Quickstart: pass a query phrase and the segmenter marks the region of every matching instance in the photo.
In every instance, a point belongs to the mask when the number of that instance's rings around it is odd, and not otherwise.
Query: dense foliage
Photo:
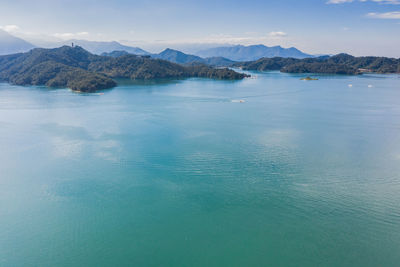
[[[79,47],[72,48],[65,46],[64,47],[53,49],[34,49],[29,52],[5,56],[0,56],[0,80],[20,85],[45,85],[53,87],[68,87],[74,90],[88,92],[114,87],[116,83],[112,78],[148,79],[163,78],[174,78],[197,77],[224,79],[243,79],[246,75],[237,73],[228,69],[216,69],[205,65],[191,66],[183,66],[163,60],[153,59],[147,56],[123,55],[116,57],[94,55]]]
[[[116,86],[116,83],[110,78],[103,75],[90,72],[87,68],[91,61],[96,57],[82,49],[74,49],[67,47],[63,47],[56,49],[34,49],[27,53],[6,56],[0,57],[0,80],[6,81],[18,85],[45,85],[53,87],[68,87],[74,90],[89,92]]]
[[[163,60],[146,57],[131,55],[126,55],[115,58],[100,58],[91,63],[88,68],[91,71],[105,74],[110,77],[117,78],[144,79],[169,78],[175,78],[198,77],[220,79],[242,79],[248,75],[235,72],[235,71],[225,68],[221,69],[213,68],[203,64],[195,64],[184,66]]]
[[[293,73],[319,73],[338,74],[342,74],[351,75],[358,74],[358,70],[357,69],[347,65],[343,64],[338,64],[323,62],[299,62],[286,66],[282,67],[281,70],[282,72]]]
[[[103,56],[114,57],[114,58],[126,55],[129,55],[129,53],[125,51],[121,51],[117,50],[119,51],[115,50],[117,51],[108,52],[104,52],[100,55]]]
[[[235,63],[235,62],[226,58],[222,57],[208,57],[203,59],[203,63],[211,66],[226,67],[230,66]]]
[[[400,59],[380,57],[355,57],[345,54],[340,54],[332,57],[325,57],[301,59],[287,58],[264,58],[254,61],[239,63],[235,64],[236,67],[240,67],[246,70],[258,70],[262,71],[277,70],[290,73],[317,73],[340,74],[360,74],[364,72],[387,73],[400,73]]]
[[[215,69],[203,64],[197,64],[190,66],[186,66],[186,76],[189,77],[201,77],[215,79],[224,79],[233,80],[242,79],[245,77],[249,77],[249,75],[244,74],[236,72],[228,68],[223,68]]]

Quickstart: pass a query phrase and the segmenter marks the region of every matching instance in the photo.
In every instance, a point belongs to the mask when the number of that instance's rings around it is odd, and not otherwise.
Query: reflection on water
[[[0,83],[0,266],[121,266],[176,265],[219,266],[223,265],[380,266],[396,266],[400,259],[400,110],[398,103],[400,93],[397,75],[317,76],[320,81],[306,82],[298,80],[303,76],[269,72],[252,74],[256,78],[233,82],[198,79],[151,81],[119,81],[119,86],[102,94],[77,94],[65,89],[50,90],[44,87],[20,87]]]

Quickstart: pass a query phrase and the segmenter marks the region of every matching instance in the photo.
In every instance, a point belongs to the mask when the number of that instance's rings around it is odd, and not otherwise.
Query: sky
[[[281,0],[277,1],[259,0],[197,0],[111,0],[0,0],[0,28],[34,43],[38,43],[71,39],[81,39],[101,41],[115,40],[127,45],[139,46],[152,52],[157,52],[167,47],[181,49],[185,51],[228,44],[262,44],[270,46],[296,47],[305,52],[313,54],[334,54],[344,52],[358,56],[367,55],[400,57],[400,0]]]

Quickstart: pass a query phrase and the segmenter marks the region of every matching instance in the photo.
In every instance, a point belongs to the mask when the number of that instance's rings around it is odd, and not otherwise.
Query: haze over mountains
[[[86,50],[94,54],[98,54],[99,55],[103,53],[108,53],[114,51],[125,51],[129,53],[129,54],[142,55],[146,55],[150,54],[150,53],[140,48],[123,45],[118,42],[114,41],[110,42],[100,42],[96,41],[78,40],[74,39],[72,40],[68,40],[61,43],[56,44],[53,48],[62,46],[63,45],[70,45],[73,43],[78,46],[82,47]]]
[[[16,53],[29,51],[35,47],[34,45],[20,38],[14,36],[0,29],[0,55],[4,55]]]
[[[130,54],[141,55],[150,55],[153,57],[171,61],[176,63],[185,64],[196,62],[207,64],[222,65],[227,65],[232,63],[232,61],[249,61],[256,60],[263,57],[284,57],[303,58],[312,57],[312,55],[307,54],[295,48],[283,48],[279,46],[269,47],[262,45],[241,46],[241,45],[218,47],[203,50],[190,54],[186,54],[177,50],[171,49],[167,49],[157,54],[153,54],[140,48],[124,45],[116,41],[108,42],[81,40],[74,39],[63,41],[43,44],[36,46],[20,38],[14,36],[4,31],[0,30],[0,54],[4,55],[21,52],[26,52],[35,47],[52,48],[74,44],[82,47],[88,51],[94,54],[110,53],[114,51],[124,51]]]
[[[187,54],[180,51],[168,48],[159,53],[151,53],[140,48],[128,46],[115,41],[109,42],[104,42],[81,40],[74,39],[55,43],[49,43],[46,48],[55,48],[65,45],[71,46],[72,43],[76,46],[82,47],[94,55],[99,55],[120,60],[120,57],[136,55],[159,60],[163,60],[188,66],[201,65],[207,65],[217,67],[226,67],[235,66],[250,70],[280,70],[286,72],[356,74],[364,72],[363,68],[371,72],[386,73],[396,73],[400,72],[400,64],[397,59],[373,57],[351,58],[346,57],[346,62],[337,62],[330,60],[329,56],[325,57],[318,57],[304,53],[296,48],[283,48],[280,46],[268,47],[264,45],[255,45],[245,46],[241,45],[218,47],[206,49],[193,54]],[[0,55],[6,55],[30,51],[35,45],[12,35],[0,29]],[[331,57],[333,59],[337,58],[342,60],[345,57]],[[87,77],[88,73],[82,74],[82,69],[78,72]]]
[[[306,54],[294,47],[290,48],[283,48],[280,46],[268,47],[264,45],[253,45],[249,46],[237,45],[235,46],[219,47],[203,50],[196,53],[198,56],[205,57],[224,57],[234,61],[251,61],[259,59],[265,57],[270,58],[274,57],[293,58],[302,58],[313,57],[312,55]]]
[[[109,53],[116,51],[124,51],[130,54],[145,55],[150,55],[152,57],[171,61],[176,63],[185,64],[197,62],[207,64],[215,64],[228,65],[235,61],[254,61],[264,57],[269,58],[277,57],[288,58],[295,58],[300,59],[314,57],[313,55],[307,54],[295,48],[283,48],[280,46],[268,47],[264,45],[257,45],[245,46],[241,45],[231,46],[217,47],[199,51],[192,54],[187,54],[180,51],[168,48],[157,54],[152,54],[139,48],[134,48],[122,45],[116,42],[112,42],[114,45],[104,42],[75,41],[75,42],[89,51],[96,54]]]

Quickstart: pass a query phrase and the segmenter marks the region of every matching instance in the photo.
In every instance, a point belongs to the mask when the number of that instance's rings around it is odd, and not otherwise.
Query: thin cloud
[[[76,38],[80,38],[88,36],[90,34],[87,32],[78,32],[76,33],[57,33],[53,34],[53,36],[61,39],[67,39]]]
[[[269,36],[275,38],[279,38],[286,37],[287,35],[287,33],[280,31],[273,31],[275,32],[271,32],[270,31]]]
[[[369,13],[368,12],[367,17],[379,19],[400,19],[400,11],[395,11],[395,12],[377,13]]]
[[[360,2],[373,2],[383,4],[387,4],[398,5],[400,4],[400,0],[330,0],[326,3],[329,4],[339,4],[355,2],[355,1]]]
[[[287,33],[281,32],[278,34],[276,32],[261,34],[255,33],[254,35],[249,32],[247,32],[241,35],[221,34],[215,34],[202,37],[167,40],[126,40],[122,44],[145,47],[147,50],[158,51],[163,49],[166,47],[170,47],[176,49],[185,51],[189,53],[207,48],[220,46],[241,45],[246,45],[263,44],[269,46],[281,45],[286,47],[293,46],[293,41]]]
[[[353,0],[330,0],[326,3],[329,4],[339,4],[353,2]]]
[[[3,26],[0,26],[0,29],[10,33],[17,32],[20,30],[20,27],[16,25],[7,25]]]

